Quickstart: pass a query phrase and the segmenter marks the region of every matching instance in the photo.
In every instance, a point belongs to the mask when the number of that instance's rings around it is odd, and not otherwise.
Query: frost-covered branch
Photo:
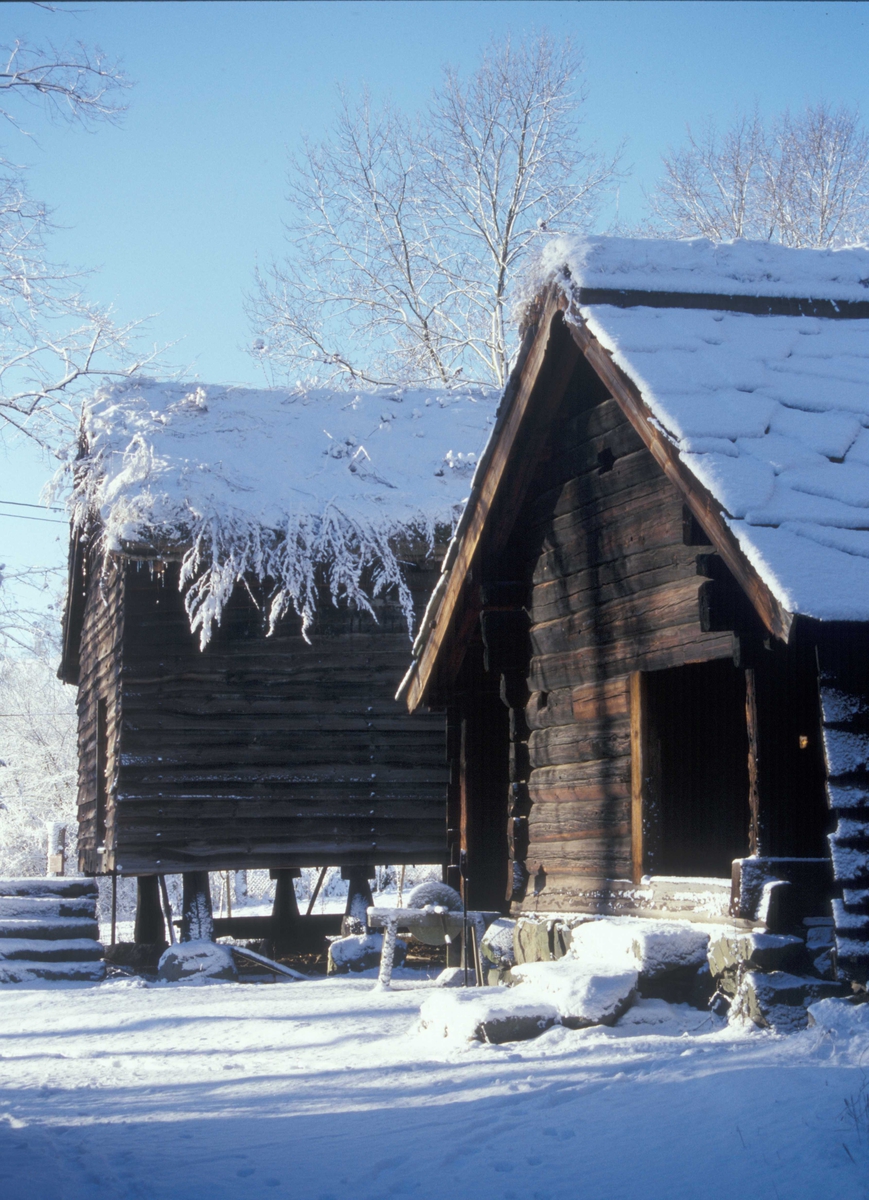
[[[257,335],[253,350],[273,370],[282,368],[302,379],[380,384],[407,381],[453,386],[460,381],[504,385],[515,343],[506,313],[508,291],[517,266],[545,232],[587,229],[603,195],[618,173],[618,155],[607,159],[581,139],[577,115],[585,98],[580,81],[583,65],[569,44],[541,36],[530,44],[492,43],[469,81],[449,70],[426,111],[414,122],[387,106],[375,107],[366,93],[357,105],[343,95],[331,141],[307,145],[290,174],[289,257],[259,272],[249,312]]]
[[[765,126],[756,109],[750,116],[737,114],[722,134],[710,121],[696,137],[689,128],[685,146],[664,157],[664,177],[649,200],[656,228],[682,236],[703,235],[717,241],[742,237],[779,242],[787,246],[825,248],[865,241],[869,233],[869,138],[854,110],[821,102],[793,115],[789,110]]]
[[[69,441],[77,426],[75,392],[82,380],[103,375],[128,376],[153,359],[153,352],[140,353],[134,346],[140,323],[116,323],[111,312],[88,301],[83,291],[87,273],[53,261],[47,250],[53,223],[46,206],[30,197],[22,170],[0,157],[0,434],[6,426],[52,448]],[[42,48],[19,42],[0,48],[4,59],[0,73],[0,115],[21,130],[16,107],[26,103],[41,105],[51,118],[90,125],[103,120],[116,121],[126,109],[120,98],[129,84],[122,72],[99,51],[77,44],[70,49]]]

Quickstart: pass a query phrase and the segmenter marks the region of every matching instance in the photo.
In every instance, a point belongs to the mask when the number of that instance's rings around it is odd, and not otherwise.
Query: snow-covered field
[[[4,1200],[156,1197],[183,1200],[287,1196],[303,1200],[363,1200],[399,1195],[477,1200],[689,1200],[724,1195],[802,1200],[857,1200],[869,1196],[869,1125],[852,1120],[847,1109],[865,1102],[869,1077],[869,1004],[853,1010],[830,1000],[815,1008],[823,1023],[802,1033],[782,1036],[731,1026],[688,1007],[643,1000],[612,1029],[550,1030],[532,1042],[462,1048],[415,1032],[425,988],[411,984],[408,972],[396,972],[398,991],[376,993],[371,976],[282,984],[149,984],[123,979],[96,986],[7,987],[0,990],[0,1192]]]

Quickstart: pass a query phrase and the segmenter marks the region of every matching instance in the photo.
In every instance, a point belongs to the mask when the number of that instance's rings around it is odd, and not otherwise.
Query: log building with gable
[[[781,905],[778,928],[833,917],[840,972],[865,982],[869,960],[869,250],[793,250],[765,244],[592,238],[577,245],[554,243],[527,319],[522,350],[425,617],[400,691],[411,710],[446,710],[449,769],[449,822],[455,883],[460,854],[466,854],[470,905],[488,909],[507,899],[514,912],[597,912],[754,921]]]
[[[105,388],[85,407],[73,505],[73,531],[61,677],[79,688],[79,868],[87,874],[132,875],[141,881],[138,941],[157,942],[165,936],[156,883],[161,875],[183,873],[194,907],[211,871],[264,867],[278,873],[277,907],[296,912],[291,879],[303,866],[341,866],[364,892],[374,864],[442,863],[446,856],[444,736],[441,717],[409,716],[393,695],[409,658],[409,632],[437,577],[439,560],[493,419],[494,403],[483,392],[263,390],[157,383],[145,380]]]

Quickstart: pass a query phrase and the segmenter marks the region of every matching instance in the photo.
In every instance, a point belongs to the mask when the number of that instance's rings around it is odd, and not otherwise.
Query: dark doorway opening
[[[648,673],[646,678],[649,766],[649,810],[646,815],[647,869],[663,875],[685,875],[730,878],[732,860],[748,854],[749,824],[749,785],[744,673],[728,659]]]

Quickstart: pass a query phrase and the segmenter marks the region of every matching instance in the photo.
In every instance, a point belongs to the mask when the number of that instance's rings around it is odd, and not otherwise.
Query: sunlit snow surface
[[[0,988],[0,1192],[5,1200],[123,1200],[232,1200],[282,1196],[300,1200],[372,1200],[405,1195],[427,1200],[696,1200],[717,1193],[798,1200],[859,1200],[869,1193],[869,1131],[860,1137],[844,1109],[865,1082],[869,1048],[869,1024],[852,1010],[823,1026],[785,1037],[732,1027],[693,1009],[648,1000],[631,1009],[614,1029],[551,1030],[532,1042],[461,1049],[415,1033],[424,988],[376,993],[372,977],[297,984],[140,985],[122,982],[90,987]],[[398,986],[409,987],[408,973],[396,972]]]
[[[384,587],[397,586],[408,616],[411,604],[396,559],[397,541],[409,538],[431,539],[437,526],[450,530],[468,493],[473,471],[493,423],[498,396],[478,389],[445,391],[402,389],[338,392],[323,389],[261,390],[139,380],[103,387],[86,406],[83,425],[88,455],[77,463],[73,518],[83,529],[91,516],[99,517],[105,550],[147,553],[150,547],[184,554],[182,573],[191,623],[206,641],[236,581],[246,575],[273,582],[272,620],[292,606],[309,623],[318,602],[318,568],[333,597],[365,605]]]
[[[827,620],[869,620],[869,320],[755,315],[722,311],[647,307],[579,306],[578,287],[869,301],[869,250],[815,251],[747,242],[716,245],[703,239],[672,241],[591,238],[579,243],[553,242],[543,263],[571,296],[573,318],[582,320],[633,382],[687,467],[720,503],[747,558],[787,610]]]

